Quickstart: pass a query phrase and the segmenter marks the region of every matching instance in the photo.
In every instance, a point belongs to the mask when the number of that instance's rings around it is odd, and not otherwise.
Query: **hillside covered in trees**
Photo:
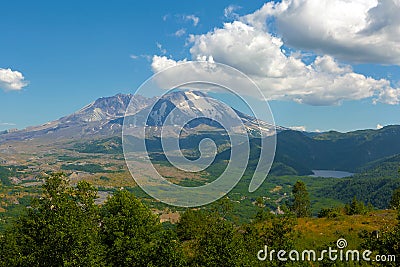
[[[310,197],[304,182],[298,181],[293,188],[293,197],[287,207],[283,206],[281,213],[273,214],[265,206],[262,199],[257,200],[258,211],[250,223],[239,223],[230,219],[231,205],[229,198],[224,198],[213,204],[199,209],[188,209],[182,212],[178,225],[166,223],[162,224],[157,216],[133,194],[125,190],[118,190],[102,205],[95,204],[97,190],[84,180],[71,187],[63,173],[57,173],[49,176],[44,185],[41,197],[35,198],[21,215],[10,224],[0,235],[0,266],[265,266],[266,262],[258,260],[257,254],[266,246],[271,250],[320,249],[329,246],[339,238],[346,238],[353,249],[370,249],[375,254],[393,255],[399,260],[400,228],[395,216],[400,206],[400,191],[394,192],[391,203],[392,212],[374,211],[355,199],[347,205],[340,208],[320,210],[319,218],[310,218]],[[307,261],[284,262],[275,260],[268,262],[268,266],[310,266],[311,262]],[[323,266],[350,266],[345,262],[324,260]],[[361,260],[350,264],[369,266],[369,262]],[[374,237],[371,233],[375,229],[380,238]],[[386,263],[396,266],[394,261]]]

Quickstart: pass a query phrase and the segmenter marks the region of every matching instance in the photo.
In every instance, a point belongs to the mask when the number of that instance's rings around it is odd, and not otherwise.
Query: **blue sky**
[[[398,1],[390,0],[383,4],[373,0],[366,0],[364,5],[356,4],[348,8],[352,13],[340,12],[347,3],[343,0],[328,1],[327,11],[317,9],[323,6],[308,4],[313,0],[303,0],[297,5],[289,0],[266,5],[264,1],[117,1],[113,3],[104,1],[7,1],[2,4],[0,55],[0,130],[41,124],[69,114],[100,97],[114,95],[118,93],[131,93],[156,71],[185,59],[190,60],[201,57],[234,66],[252,78],[267,95],[277,124],[285,126],[298,126],[310,131],[333,129],[343,131],[367,128],[375,128],[379,125],[400,124],[399,112],[400,88],[400,34],[400,20],[395,17],[400,8]],[[311,18],[310,14],[322,14]]]

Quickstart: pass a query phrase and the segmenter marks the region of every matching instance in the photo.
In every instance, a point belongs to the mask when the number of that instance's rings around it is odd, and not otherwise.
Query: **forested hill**
[[[277,138],[277,147],[275,155],[275,161],[271,173],[275,175],[305,175],[312,174],[312,170],[336,170],[354,172],[361,172],[381,164],[386,160],[400,154],[400,125],[393,125],[377,130],[365,130],[343,133],[332,131],[324,133],[310,133],[288,130],[278,133]],[[78,152],[90,153],[94,152],[107,154],[122,153],[122,144],[119,137],[104,139],[99,139],[77,143],[74,147]],[[180,143],[186,151],[198,152],[198,144],[201,139],[206,137],[214,140],[218,146],[225,146],[229,141],[229,137],[220,133],[204,132],[202,134],[190,135],[181,139]],[[257,164],[260,150],[260,138],[251,138],[250,143],[251,152],[250,155],[250,164]],[[158,152],[163,150],[159,139],[150,139],[146,141],[149,152]],[[217,155],[216,162],[226,160],[230,158],[230,149],[224,149]],[[162,156],[157,159],[162,160]],[[112,146],[109,145],[112,140]]]
[[[278,175],[295,174],[303,175],[312,174],[311,170],[337,170],[353,172],[359,172],[390,157],[400,155],[400,126],[395,125],[376,130],[365,130],[343,133],[332,131],[324,133],[307,133],[296,131],[288,130],[280,132],[277,137],[277,147],[275,157],[275,163],[273,167],[272,172]],[[260,150],[260,139],[251,139],[252,158],[257,158]],[[230,155],[230,149],[221,153],[218,158],[225,159]]]

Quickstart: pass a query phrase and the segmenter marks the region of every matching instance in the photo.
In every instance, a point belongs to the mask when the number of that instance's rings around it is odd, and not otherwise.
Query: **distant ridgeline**
[[[305,175],[312,174],[312,169],[329,170],[337,170],[353,172],[359,172],[372,169],[383,164],[388,165],[394,165],[399,161],[400,153],[400,126],[388,126],[378,130],[365,130],[346,133],[332,132],[311,135],[311,134],[288,130],[280,132],[277,139],[277,147],[275,159],[275,165],[272,171],[279,175],[294,174]],[[106,153],[110,154],[122,152],[120,137],[114,137],[95,140],[90,140],[75,144],[74,149],[80,152],[87,153]],[[204,138],[212,138],[218,146],[229,144],[229,140],[228,136],[217,133],[209,132],[185,137],[180,140],[183,149],[189,149],[197,150],[199,141]],[[251,138],[250,143],[251,151],[250,160],[257,158],[260,152],[260,138]],[[162,151],[160,139],[150,139],[146,141],[149,152]],[[230,151],[229,147],[225,150],[220,152],[217,156],[217,160],[224,160],[229,159]],[[131,142],[142,142],[139,138],[132,137]]]

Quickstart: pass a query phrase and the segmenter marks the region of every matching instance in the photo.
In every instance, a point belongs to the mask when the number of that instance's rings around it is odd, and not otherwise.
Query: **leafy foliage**
[[[336,225],[342,226],[347,214],[364,214],[370,208],[355,198],[344,207],[322,209],[319,216],[329,218],[298,218],[310,215],[310,199],[305,183],[297,181],[292,190],[294,199],[291,208],[294,214],[281,205],[282,214],[272,214],[267,205],[267,200],[260,196],[249,201],[257,211],[251,222],[237,224],[232,214],[236,202],[227,197],[202,209],[186,209],[176,227],[163,227],[156,215],[130,192],[123,190],[115,190],[113,195],[101,206],[94,204],[97,192],[91,185],[83,181],[71,187],[63,173],[50,175],[43,187],[43,195],[33,200],[30,206],[11,227],[0,235],[0,266],[265,266],[266,262],[259,261],[256,256],[259,250],[267,246],[269,251],[282,249],[289,251],[295,248],[310,248],[310,240],[300,237],[305,233],[298,230],[307,226],[306,232],[313,228],[317,233],[324,232],[319,227],[315,228],[311,222],[322,220],[331,228]],[[399,244],[399,225],[380,229],[380,239],[373,239],[369,231],[364,231],[361,235],[369,249],[373,249],[375,253],[384,253],[398,256]],[[348,216],[346,230],[334,231],[323,240],[331,242],[341,236],[352,242],[351,235],[358,235],[353,228],[354,218],[360,218],[359,225],[372,220],[369,215]],[[281,262],[277,261],[268,262],[268,266],[304,266],[297,262]],[[327,262],[333,266],[343,266],[338,263]],[[294,181],[287,181],[289,186]]]
[[[381,255],[395,255],[395,261],[385,262],[386,266],[398,266],[397,260],[400,259],[400,223],[393,227],[386,227],[381,229],[381,230],[376,232],[376,235],[372,235],[364,230],[360,235],[364,240],[361,246],[367,249],[371,249],[375,251]],[[398,220],[399,222],[400,218],[400,212],[398,216]]]
[[[321,209],[319,213],[318,214],[318,218],[336,218],[345,214],[345,212],[343,208],[339,208],[337,207],[335,208],[325,208]]]
[[[94,188],[84,181],[80,182],[75,188],[68,188],[64,174],[57,173],[48,178],[44,188],[44,193],[43,197],[35,199],[25,215],[21,216],[0,240],[1,246],[0,257],[2,266],[73,266],[77,265],[84,266],[91,266],[100,264],[98,237],[96,226],[98,219],[96,211],[98,207],[94,205],[94,199],[96,195]]]
[[[274,216],[268,211],[261,208],[252,222],[238,226],[225,218],[229,217],[230,209],[226,204],[226,201],[222,200],[208,210],[194,210],[188,209],[182,216],[177,228],[178,237],[185,243],[191,253],[188,256],[188,262],[190,266],[264,266],[264,263],[259,261],[256,256],[258,251],[266,245],[272,248],[279,249],[286,249],[290,250],[293,246],[293,241],[294,233],[293,228],[296,222],[294,217],[287,215]],[[272,266],[280,263],[274,262]]]
[[[171,264],[168,266],[179,266],[184,263],[179,256],[179,252],[178,245],[172,237],[170,232],[164,232],[162,227],[157,217],[135,197],[127,191],[118,191],[106,202],[101,211],[102,224],[100,233],[101,241],[106,247],[106,253],[105,262],[110,266],[144,266],[148,265],[159,266],[157,262],[161,263],[159,257]]]
[[[393,191],[392,197],[390,203],[390,208],[397,210],[399,210],[400,208],[400,188],[397,188],[397,189]]]
[[[126,191],[119,191],[101,208],[94,204],[97,192],[91,185],[84,181],[79,182],[76,187],[70,187],[64,174],[56,173],[49,177],[43,187],[44,193],[42,197],[35,199],[25,213],[0,238],[0,266],[181,266],[184,262],[179,244],[172,232],[163,230],[156,216],[136,198],[130,193]]]

